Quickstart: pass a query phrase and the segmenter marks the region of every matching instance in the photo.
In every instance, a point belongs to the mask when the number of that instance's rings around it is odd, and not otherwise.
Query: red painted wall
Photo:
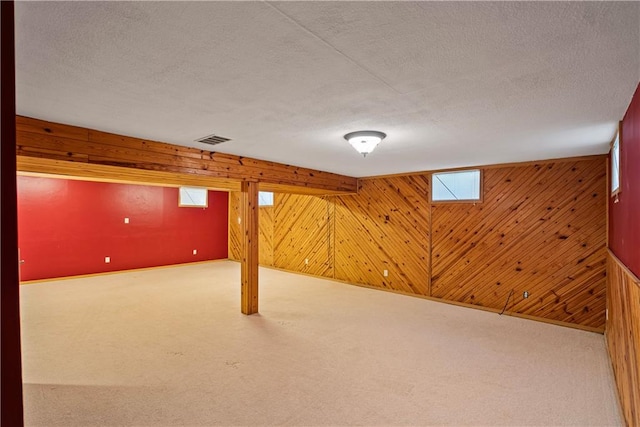
[[[614,253],[635,275],[640,277],[640,84],[638,86],[622,122],[620,146],[620,162],[621,190],[618,196],[618,203],[614,203],[615,198],[610,198],[609,207],[609,246]]]
[[[209,208],[178,208],[178,189],[150,186],[105,183],[20,176],[18,180],[18,226],[20,257],[24,262],[21,267],[21,280],[49,278],[227,258],[228,193],[209,190]],[[105,263],[105,256],[111,257],[111,263]],[[129,218],[129,224],[124,223],[124,217]],[[197,256],[191,253],[196,248]]]

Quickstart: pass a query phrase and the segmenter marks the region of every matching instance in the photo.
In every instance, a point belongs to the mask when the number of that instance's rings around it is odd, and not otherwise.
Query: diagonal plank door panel
[[[273,246],[274,250],[273,265],[278,268],[326,277],[333,277],[333,206],[328,197],[305,196],[292,194],[276,193],[275,197]]]
[[[359,194],[346,197],[334,197],[336,209],[336,248],[335,252],[336,278],[342,280],[421,295],[429,295],[429,258],[428,254],[429,216],[428,196],[429,186],[427,176],[409,176],[359,180]],[[382,274],[385,269],[389,272],[387,278]]]

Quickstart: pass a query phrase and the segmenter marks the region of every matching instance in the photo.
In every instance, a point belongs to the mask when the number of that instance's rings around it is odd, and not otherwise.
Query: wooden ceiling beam
[[[243,181],[260,182],[261,189],[268,191],[318,195],[337,194],[352,194],[357,192],[357,179],[337,174],[244,157],[107,133],[90,129],[45,121],[21,116],[16,116],[18,171],[117,182],[130,182],[167,185],[193,185],[238,192]]]

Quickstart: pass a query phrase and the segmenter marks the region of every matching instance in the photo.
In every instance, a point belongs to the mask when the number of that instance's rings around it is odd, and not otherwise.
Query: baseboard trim
[[[318,278],[345,284],[397,294],[424,299],[432,301],[490,312],[498,314],[502,311],[497,309],[434,297],[417,294],[396,290],[382,288],[370,285],[354,283],[331,277],[320,276],[307,273],[289,270],[273,266],[261,265],[261,267]],[[603,335],[606,328],[597,328],[571,323],[524,314],[510,311],[506,311],[502,314],[505,315],[541,322],[574,329],[582,330]],[[229,259],[229,261],[240,262],[237,260]]]
[[[165,265],[148,267],[144,267],[132,269],[120,270],[106,272],[92,273],[79,275],[56,277],[24,281],[20,281],[20,285],[27,285],[53,281],[65,280],[94,277],[98,276],[109,275],[132,272],[152,270],[191,265],[203,264],[229,260],[227,257],[222,259],[209,260]]]

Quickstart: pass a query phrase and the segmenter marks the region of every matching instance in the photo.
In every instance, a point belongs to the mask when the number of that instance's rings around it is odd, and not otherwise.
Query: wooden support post
[[[259,249],[258,245],[259,237],[258,198],[259,191],[258,188],[258,182],[244,181],[241,187],[242,193],[242,204],[241,208],[242,216],[243,242],[243,249],[241,263],[241,310],[243,314],[251,315],[258,312],[258,283]]]

